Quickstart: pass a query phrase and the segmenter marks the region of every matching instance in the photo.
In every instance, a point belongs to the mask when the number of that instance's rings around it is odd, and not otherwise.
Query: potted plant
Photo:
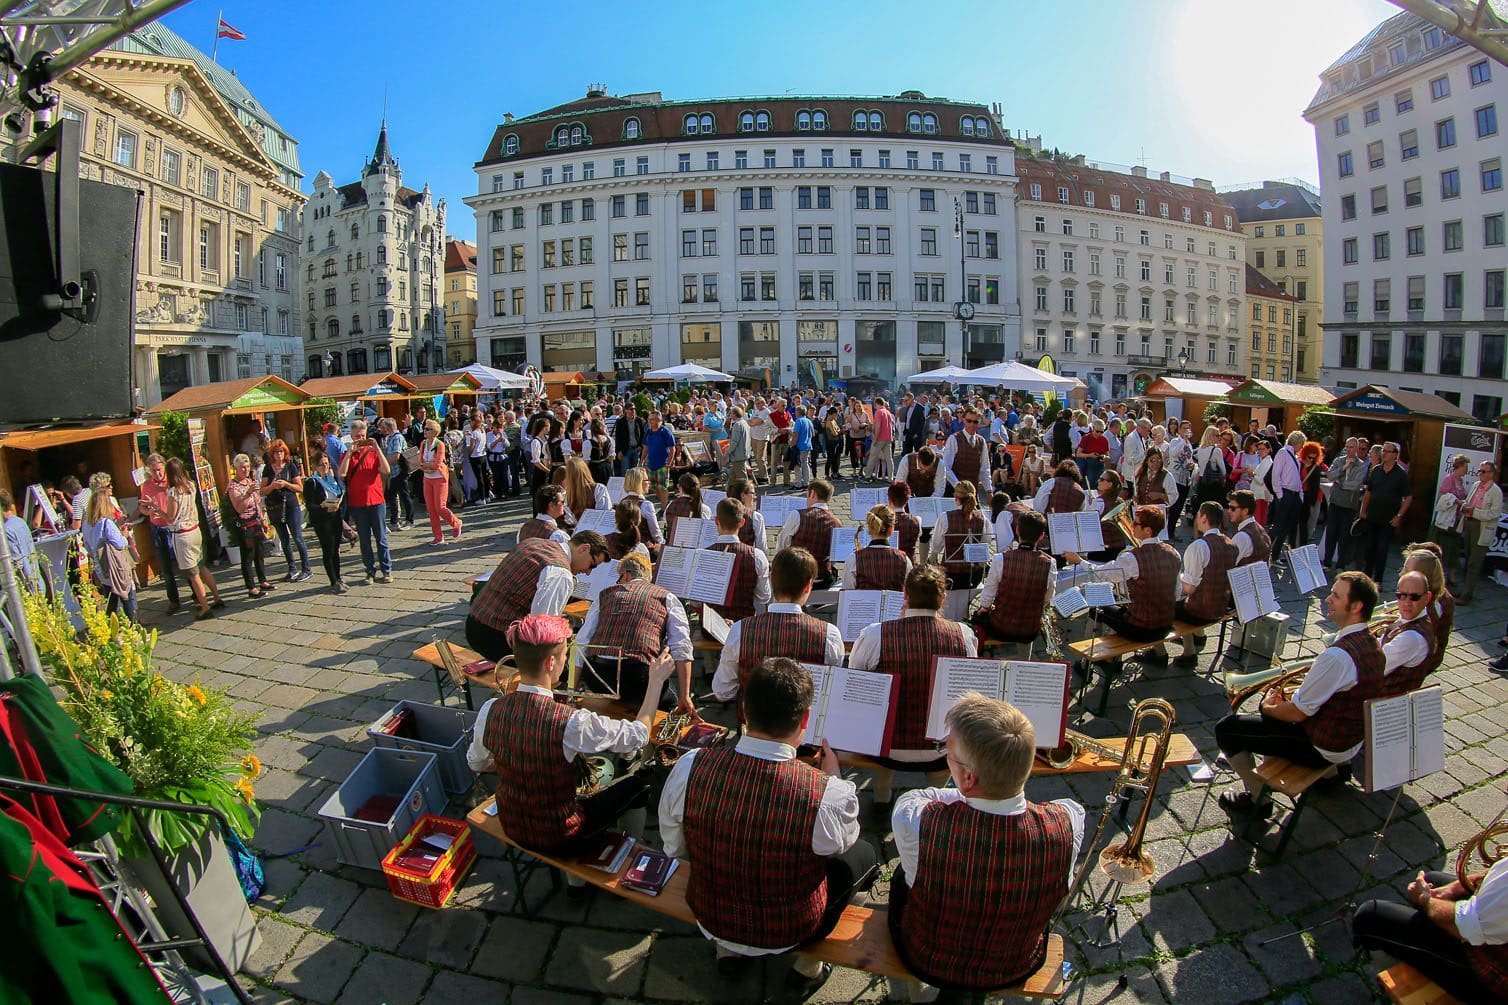
[[[254,717],[237,711],[226,693],[198,683],[178,684],[155,670],[151,660],[158,634],[104,610],[94,592],[86,589],[79,598],[84,629],[77,632],[61,602],[26,592],[26,616],[51,683],[62,692],[61,706],[76,721],[82,738],[133,781],[134,795],[154,800],[211,806],[224,813],[237,837],[249,840],[259,815],[253,785],[262,767],[251,751],[256,732]],[[182,890],[224,960],[236,970],[256,946],[256,926],[219,827],[210,816],[144,809],[141,820],[170,863],[173,883]],[[192,928],[157,870],[134,820],[127,816],[117,834],[123,856],[153,898],[164,926],[176,937],[193,937]]]

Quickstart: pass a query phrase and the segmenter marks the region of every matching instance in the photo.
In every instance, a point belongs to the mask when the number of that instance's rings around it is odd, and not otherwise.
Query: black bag
[[[1212,451],[1201,473],[1199,484],[1200,488],[1208,492],[1217,491],[1224,487],[1225,477],[1222,471],[1215,463],[1217,454]]]
[[[787,467],[793,468],[798,464],[800,451],[794,444],[788,448],[785,457],[785,462]]]
[[[1263,482],[1271,498],[1276,499],[1280,496],[1273,480],[1273,470],[1275,466],[1275,462],[1269,465],[1263,476]]]

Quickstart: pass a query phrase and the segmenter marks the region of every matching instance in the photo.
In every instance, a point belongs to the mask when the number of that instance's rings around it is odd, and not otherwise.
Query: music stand
[[[621,697],[621,661],[624,656],[622,648],[589,644],[581,646],[573,636],[568,643],[567,654],[567,671],[563,681],[564,686],[557,686],[553,693],[558,696],[576,699],[587,698],[604,698],[618,701]],[[612,660],[612,679],[611,684],[592,662],[591,655],[594,651],[600,660]],[[597,690],[581,686],[583,672],[606,690]],[[581,666],[576,665],[578,652],[581,657]]]

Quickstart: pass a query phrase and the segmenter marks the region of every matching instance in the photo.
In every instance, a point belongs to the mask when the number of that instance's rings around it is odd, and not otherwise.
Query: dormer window
[[[884,128],[884,122],[882,114],[877,111],[872,111],[868,113],[869,117],[869,127],[870,131],[882,131]]]
[[[505,137],[504,146],[504,156],[516,156],[519,150],[519,141],[518,136],[513,133]]]
[[[755,118],[755,132],[766,132],[770,130],[771,126],[771,119],[768,112],[761,110],[756,113]]]
[[[753,132],[755,128],[755,117],[753,111],[745,111],[740,114],[738,131],[744,133]]]
[[[913,133],[920,133],[922,130],[922,118],[919,112],[910,112],[907,117],[907,131]]]
[[[563,147],[569,145],[570,133],[569,127],[562,125],[555,130],[554,137],[554,143],[556,147]]]
[[[961,120],[960,125],[960,129],[963,136],[971,137],[974,136],[974,121],[972,117],[965,116]]]
[[[828,120],[826,111],[819,109],[812,112],[812,126],[814,130],[821,131],[827,130],[828,126]]]
[[[570,137],[570,141],[573,146],[583,144],[585,137],[584,128],[579,124],[571,126]]]
[[[938,122],[935,114],[929,113],[924,113],[922,117],[922,132],[929,134],[934,134],[938,132]]]
[[[715,130],[713,115],[705,114],[690,113],[683,117],[683,135],[712,134]]]
[[[796,120],[796,129],[803,131],[812,129],[812,119],[810,111],[802,110],[797,113]]]
[[[640,138],[641,134],[641,125],[639,119],[631,116],[624,121],[622,132],[623,140],[636,140]]]

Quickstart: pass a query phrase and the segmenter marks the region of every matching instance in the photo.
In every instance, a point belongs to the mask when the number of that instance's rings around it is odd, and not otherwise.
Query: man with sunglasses
[[[580,531],[564,543],[546,539],[527,540],[505,555],[482,588],[471,601],[466,623],[467,644],[488,659],[496,661],[512,651],[506,633],[511,624],[531,614],[561,615],[573,592],[576,574],[587,573],[609,558],[605,537],[595,531]]]
[[[1381,463],[1372,467],[1366,475],[1359,513],[1359,518],[1365,526],[1366,534],[1360,545],[1366,573],[1376,582],[1382,581],[1395,531],[1400,529],[1412,501],[1412,486],[1410,477],[1400,464],[1400,448],[1398,443],[1389,441],[1381,446]]]
[[[1311,768],[1337,767],[1348,778],[1351,762],[1363,747],[1365,702],[1388,694],[1387,661],[1381,645],[1367,627],[1378,600],[1377,585],[1361,572],[1349,571],[1337,575],[1327,600],[1327,614],[1340,628],[1329,648],[1316,656],[1301,686],[1288,698],[1276,686],[1265,693],[1259,715],[1231,714],[1216,724],[1216,743],[1245,785],[1245,791],[1221,794],[1219,804],[1231,815],[1269,817],[1273,806],[1256,767],[1255,754],[1274,756]]]
[[[980,414],[970,407],[963,415],[963,429],[950,436],[945,447],[942,464],[946,485],[945,495],[953,496],[953,486],[960,481],[968,481],[973,483],[979,496],[985,499],[992,484],[987,444],[983,436],[979,434]]]
[[[1385,656],[1387,689],[1390,696],[1408,693],[1422,685],[1436,647],[1436,627],[1432,613],[1434,594],[1430,591],[1428,580],[1420,571],[1405,571],[1400,577],[1395,595],[1398,608],[1398,619],[1383,632],[1380,639]]]
[[[1237,550],[1237,567],[1270,560],[1273,543],[1267,532],[1255,518],[1256,499],[1252,490],[1236,490],[1231,493],[1226,508],[1227,517],[1234,529],[1230,537]]]

